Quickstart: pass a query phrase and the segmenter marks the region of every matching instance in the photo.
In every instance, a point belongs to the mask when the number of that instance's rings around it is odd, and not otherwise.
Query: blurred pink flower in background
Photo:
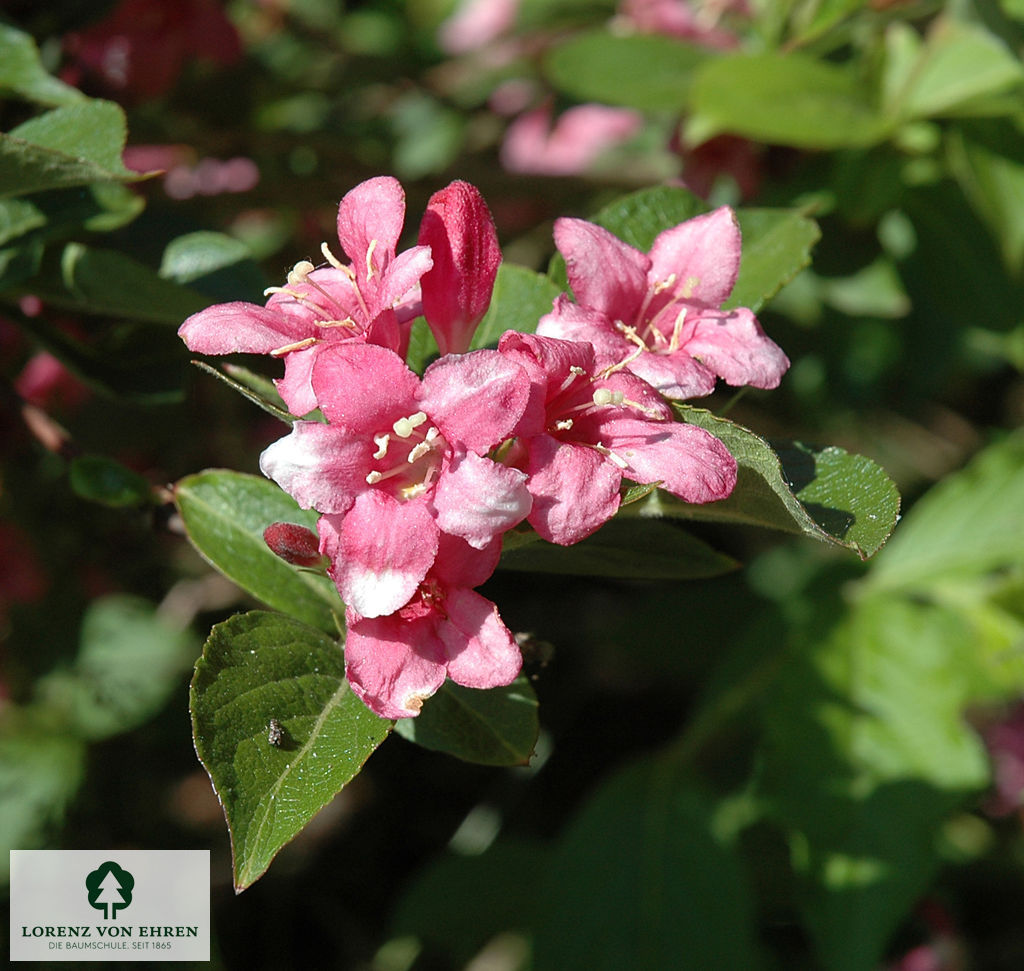
[[[449,54],[462,54],[471,52],[499,38],[514,25],[519,6],[519,0],[463,0],[448,19],[443,22],[438,32],[438,40],[442,50]]]
[[[513,121],[507,129],[501,151],[501,161],[508,171],[523,174],[558,175],[582,175],[608,150],[626,141],[638,133],[643,125],[642,115],[630,109],[610,107],[598,104],[584,104],[568,109],[552,124],[552,109],[548,104],[532,110]]]
[[[64,80],[76,85],[86,76],[97,78],[103,86],[120,95],[143,100],[158,97],[168,92],[177,81],[186,63],[194,57],[229,66],[240,58],[242,50],[239,34],[216,0],[177,0],[173,2],[158,0],[123,0],[107,18],[78,33],[68,35],[65,46],[72,63],[64,72]]]
[[[183,200],[198,196],[212,196],[224,193],[241,193],[251,191],[260,181],[259,167],[251,158],[239,157],[223,160],[207,157],[196,160],[196,152],[187,145],[140,145],[127,147],[122,155],[125,167],[140,173],[164,172],[163,189],[170,198]]]
[[[683,0],[622,0],[619,8],[620,20],[640,32],[657,33],[692,41],[708,47],[727,49],[737,46],[737,39],[732,33],[720,26],[720,21],[724,13],[748,14],[749,10],[745,0],[709,0],[694,2]]]
[[[985,812],[994,817],[1004,817],[1024,809],[1024,700],[1013,706],[1002,718],[982,727],[981,734],[991,757],[993,772],[993,790],[983,805]]]

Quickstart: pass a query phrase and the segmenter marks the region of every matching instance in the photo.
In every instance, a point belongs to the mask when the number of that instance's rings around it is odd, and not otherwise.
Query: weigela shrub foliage
[[[474,689],[509,685],[521,671],[520,650],[494,604],[474,590],[494,572],[507,531],[530,527],[549,543],[570,546],[593,534],[619,511],[624,481],[659,487],[686,503],[701,504],[728,498],[737,480],[737,462],[723,443],[703,428],[677,421],[670,401],[710,394],[719,378],[734,386],[776,387],[789,362],[747,309],[720,310],[737,280],[741,232],[727,206],[663,231],[646,255],[582,219],[559,219],[554,232],[575,298],[559,295],[550,313],[502,335],[495,348],[470,349],[474,331],[488,309],[501,256],[493,220],[478,189],[456,181],[430,198],[415,247],[396,252],[405,221],[405,195],[396,179],[380,176],[356,187],[341,200],[336,227],[344,261],[324,244],[322,266],[299,262],[263,306],[240,302],[213,306],[186,319],[179,333],[190,349],[204,354],[257,353],[282,358],[285,372],[275,385],[295,419],[290,433],[263,452],[260,468],[304,508],[318,512],[317,538],[292,525],[267,530],[266,540],[279,555],[308,568],[322,560],[346,607],[345,673],[354,691],[372,711],[386,718],[413,717],[447,679]],[[405,362],[412,322],[423,315],[442,354],[418,376]]]

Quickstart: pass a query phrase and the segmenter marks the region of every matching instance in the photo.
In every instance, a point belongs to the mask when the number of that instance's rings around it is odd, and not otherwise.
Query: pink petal
[[[430,615],[410,620],[394,614],[385,617],[355,619],[350,614],[345,648],[346,674],[353,690],[372,711],[386,719],[418,716],[423,701],[439,689],[445,678],[445,647],[436,632],[436,618]]]
[[[293,424],[291,433],[268,447],[259,458],[261,471],[294,497],[302,508],[312,508],[324,513],[343,513],[350,507],[357,493],[366,489],[365,476],[370,454],[366,445],[353,438],[337,427],[311,421],[298,421]]]
[[[323,551],[333,560],[329,571],[345,603],[364,617],[377,617],[392,613],[406,604],[415,593],[434,561],[438,547],[438,527],[422,502],[401,503],[379,490],[371,489],[359,495],[350,509],[343,517],[321,517],[318,527]]]
[[[588,536],[614,515],[619,507],[621,474],[617,468],[596,451],[584,446],[559,442],[550,436],[542,435],[530,440],[528,488],[535,499],[528,520],[542,538],[561,545],[570,545]]]
[[[691,503],[704,503],[726,498],[735,486],[737,471],[736,461],[726,447],[715,437],[699,427],[676,422],[651,422],[630,418],[621,418],[605,423],[604,444],[629,467],[622,474],[639,483],[661,482],[664,489]]]
[[[235,353],[267,354],[284,346],[313,335],[316,329],[311,319],[304,319],[246,302],[233,302],[212,306],[188,317],[177,332],[189,349],[198,353],[216,355]]]
[[[438,525],[442,531],[461,537],[474,548],[481,549],[488,545],[495,537],[523,520],[530,511],[532,500],[526,485],[526,474],[470,452],[463,451],[452,458],[444,474],[440,477],[432,497]]]
[[[446,650],[448,675],[457,683],[468,687],[483,689],[510,684],[518,675],[522,664],[520,651],[514,639],[498,615],[497,606],[471,589],[455,588],[449,591],[445,600],[445,612],[447,619],[439,624],[438,632]]]
[[[433,257],[428,246],[416,246],[404,251],[392,260],[382,278],[381,289],[376,298],[377,310],[390,309],[411,299],[420,299],[416,289],[422,276],[433,267]]]
[[[685,351],[680,351],[669,355],[653,352],[643,352],[628,365],[630,372],[648,383],[666,397],[675,400],[683,400],[709,395],[714,391],[716,383],[715,373]]]
[[[523,413],[530,395],[530,381],[528,375],[516,364],[498,351],[483,349],[463,354],[446,356],[431,364],[424,373],[420,404],[450,443],[460,443],[478,452],[485,451],[508,436]]]
[[[560,218],[554,223],[554,239],[559,250],[565,258],[568,278],[577,302],[582,306],[601,311],[612,320],[632,324],[640,309],[648,288],[647,276],[651,263],[647,256],[619,239],[603,228],[580,219]]]
[[[488,309],[497,271],[502,258],[493,219],[479,191],[467,182],[455,181],[431,197],[419,230],[419,243],[429,245],[433,258],[433,267],[421,280],[424,315],[437,341],[441,355],[468,351],[475,327]]]
[[[683,339],[683,352],[697,358],[733,387],[747,385],[767,389],[777,387],[790,363],[788,357],[764,332],[752,312],[744,307],[730,312],[704,312],[693,321],[691,334]]]
[[[330,422],[343,424],[364,434],[387,431],[397,418],[413,414],[419,409],[415,399],[419,386],[419,379],[392,350],[372,344],[345,342],[323,348],[313,367],[312,384],[322,411]]]
[[[314,346],[294,351],[284,357],[284,376],[280,379],[275,380],[275,386],[291,413],[297,416],[306,415],[318,406],[311,382],[312,367],[323,346]]]
[[[431,574],[448,587],[461,587],[472,588],[484,583],[493,573],[501,556],[501,541],[497,538],[481,549],[473,549],[463,539],[441,531],[438,540],[438,552]]]
[[[596,371],[613,365],[630,356],[636,348],[614,325],[613,321],[603,312],[583,307],[571,301],[563,293],[555,301],[554,310],[540,318],[536,331],[536,335],[564,340],[590,343],[594,351],[594,364]]]
[[[348,192],[340,202],[337,223],[339,242],[351,261],[361,290],[369,279],[383,273],[394,256],[405,218],[405,194],[399,182],[392,177],[382,176],[365,181]]]
[[[723,206],[709,213],[698,216],[663,232],[656,238],[650,252],[651,265],[650,278],[652,285],[674,278],[674,285],[665,293],[674,293],[676,298],[686,304],[718,308],[731,293],[739,271],[741,248],[740,230],[733,211],[729,207]]]

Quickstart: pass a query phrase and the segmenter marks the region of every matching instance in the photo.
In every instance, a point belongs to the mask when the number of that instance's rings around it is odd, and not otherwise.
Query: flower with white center
[[[265,307],[241,301],[215,305],[189,317],[178,331],[190,350],[205,354],[256,353],[284,359],[285,375],[275,384],[292,414],[305,415],[317,406],[310,379],[314,362],[321,350],[341,341],[370,342],[404,354],[410,322],[420,311],[418,280],[432,265],[429,246],[416,246],[395,255],[405,216],[405,193],[396,179],[382,176],[357,185],[340,202],[337,224],[340,245],[353,262],[344,265],[323,243],[324,266],[316,267],[309,261],[300,261],[288,274],[286,286],[268,288]]]
[[[372,344],[344,343],[325,348],[313,366],[312,382],[317,402],[328,423],[297,421],[289,435],[270,446],[261,457],[261,469],[305,507],[320,511],[321,550],[329,539],[333,552],[329,571],[346,603],[365,618],[393,613],[411,599],[435,560],[441,533],[452,534],[479,550],[527,515],[531,502],[523,472],[493,461],[487,453],[509,436],[529,400],[530,382],[523,369],[494,350],[483,350],[440,358],[419,379],[393,351]]]
[[[591,344],[508,332],[499,341],[499,351],[523,367],[531,377],[532,396],[515,431],[516,439],[504,459],[528,473],[527,487],[534,500],[528,520],[542,538],[563,545],[575,543],[594,532],[618,511],[622,478],[645,484],[655,483],[688,502],[703,503],[727,497],[736,483],[736,460],[718,439],[696,426],[675,422],[670,407],[650,385],[617,365],[598,372]]]
[[[567,273],[576,303],[561,295],[536,328],[539,335],[592,343],[598,369],[621,364],[671,399],[687,399],[712,393],[718,376],[731,385],[776,388],[789,365],[788,357],[765,334],[753,313],[747,308],[720,309],[736,283],[741,255],[741,233],[731,208],[722,207],[662,232],[646,255],[599,226],[579,219],[558,219],[554,227],[555,242],[566,261]]]

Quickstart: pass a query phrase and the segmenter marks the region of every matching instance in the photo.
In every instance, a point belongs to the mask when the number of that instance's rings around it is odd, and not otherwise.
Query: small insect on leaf
[[[283,743],[284,734],[284,730],[280,722],[275,718],[271,718],[268,725],[267,739],[269,744],[276,747],[280,747]]]

